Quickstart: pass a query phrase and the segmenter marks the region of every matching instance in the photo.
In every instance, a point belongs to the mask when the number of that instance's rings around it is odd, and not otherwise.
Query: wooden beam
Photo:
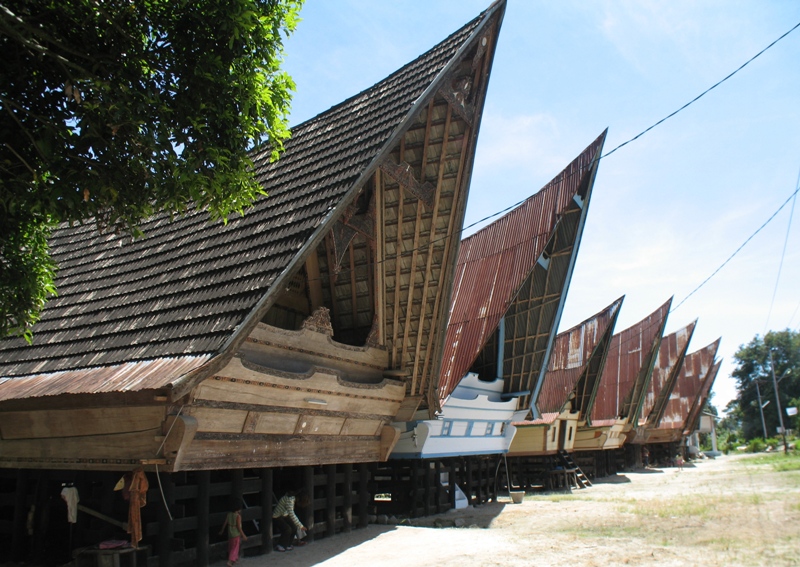
[[[349,254],[350,270],[351,301],[352,319],[352,329],[358,328],[358,310],[356,280],[356,275],[355,260],[353,246],[353,241],[351,240],[348,247]]]
[[[426,204],[430,208],[433,204],[434,193],[436,189],[433,185],[426,181],[418,181],[414,176],[413,169],[411,165],[401,159],[400,163],[395,163],[390,156],[380,164],[381,170],[393,178],[397,182],[399,186],[413,195],[419,200]]]
[[[375,185],[376,215],[376,233],[375,238],[376,246],[374,268],[374,311],[377,318],[377,345],[385,345],[386,335],[385,300],[386,296],[385,283],[385,240],[384,221],[386,204],[380,170],[376,168],[374,181]]]
[[[348,533],[351,531],[353,522],[352,511],[353,513],[352,498],[352,478],[353,466],[349,462],[340,466],[343,468],[343,509],[342,513],[343,519],[343,532]]]
[[[336,464],[329,464],[324,467],[326,478],[326,536],[333,537],[336,532]]]
[[[421,301],[420,320],[414,354],[414,366],[412,374],[412,392],[416,392],[415,387],[420,377],[420,355],[424,326],[422,322],[427,312],[427,297],[432,268],[432,261],[435,254],[435,247],[438,217],[445,165],[452,113],[448,104],[446,111],[445,123],[438,169],[435,198],[432,213],[428,242],[427,259]],[[432,344],[429,333],[426,348],[426,355]],[[435,313],[432,312],[431,322],[435,319]],[[430,114],[434,113],[432,100]],[[442,286],[438,285],[439,291],[442,292]]]
[[[358,468],[359,487],[358,502],[359,528],[366,528],[368,525],[368,504],[371,496],[368,488],[369,478],[369,471],[367,467],[367,463],[362,462],[357,464]]]
[[[261,487],[260,494],[261,516],[261,526],[260,524],[261,537],[260,548],[261,554],[267,554],[273,551],[272,512],[274,504],[273,499],[273,487],[274,481],[272,468],[261,468]]]
[[[339,321],[338,316],[339,315],[338,304],[336,294],[336,281],[338,273],[334,267],[335,265],[335,261],[331,252],[332,242],[332,234],[328,233],[325,238],[325,250],[326,252],[330,294],[331,300],[331,317],[338,325]]]
[[[309,297],[311,305],[311,313],[324,304],[318,255],[315,249],[307,257],[305,266],[309,289]]]
[[[197,480],[196,514],[197,520],[196,537],[197,559],[197,565],[200,567],[208,567],[210,558],[209,551],[210,515],[210,471],[199,471],[196,476]]]
[[[390,364],[391,368],[404,368],[404,360],[397,360],[397,351],[401,281],[401,258],[402,258],[404,194],[402,185],[398,184],[397,219],[397,229],[395,249],[394,307],[393,312],[392,345]],[[404,136],[400,142],[400,161],[404,156]]]

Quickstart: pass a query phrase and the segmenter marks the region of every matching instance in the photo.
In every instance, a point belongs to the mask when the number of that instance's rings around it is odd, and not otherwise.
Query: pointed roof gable
[[[584,200],[577,194],[585,187],[586,206],[598,159],[605,137],[605,131],[546,186],[509,213],[462,241],[458,257],[440,379],[440,398],[445,399],[469,370],[519,293],[522,286],[531,275],[538,261],[548,262],[544,255],[558,222],[575,199]],[[550,336],[550,328],[544,330],[546,339]],[[550,320],[557,326],[557,316]],[[559,301],[563,298],[563,293],[559,293]]]
[[[684,423],[684,435],[689,435],[697,428],[699,420],[709,396],[713,384],[721,366],[721,360],[714,363],[703,382],[700,392],[693,406],[692,406]]]
[[[130,237],[98,233],[94,226],[61,227],[51,239],[52,254],[59,267],[57,282],[59,296],[48,302],[34,331],[33,346],[19,339],[0,340],[0,377],[30,376],[36,383],[36,395],[98,391],[101,386],[109,391],[158,387],[227,351],[255,325],[308,252],[329,231],[364,182],[389,155],[394,144],[446,81],[450,72],[477,45],[473,66],[488,48],[482,30],[498,26],[506,2],[500,1],[435,47],[374,86],[293,129],[284,154],[277,162],[270,162],[268,148],[254,152],[256,176],[270,195],[258,200],[245,216],[231,218],[227,224],[209,222],[206,212],[194,210],[175,220],[162,213],[141,225],[145,237],[132,241]],[[19,379],[0,381],[0,399],[24,395]],[[68,376],[78,369],[86,369],[79,379],[57,380],[63,386],[53,387],[48,378]],[[141,372],[141,365],[153,367],[153,361],[159,361],[160,372]],[[10,382],[18,383],[19,391],[10,393]]]
[[[663,416],[656,428],[660,430],[669,429],[679,431],[683,429],[699,398],[706,384],[710,385],[708,380],[715,365],[715,358],[720,342],[718,338],[715,342],[697,351],[686,355],[679,375]]]
[[[642,394],[646,389],[662,336],[672,299],[669,300],[641,321],[615,335],[612,340],[590,421],[592,425],[611,425],[618,418],[635,418],[641,405]]]
[[[593,365],[595,372],[601,371],[619,311],[624,298],[620,298],[599,313],[572,328],[556,336],[546,375],[536,403],[541,414],[557,414],[561,412],[578,386],[581,379]],[[586,391],[575,392],[576,398],[576,409],[587,406],[596,393],[596,382],[592,385],[585,380]]]
[[[663,414],[684,360],[696,324],[696,320],[685,327],[663,338],[660,346],[659,353],[646,394],[639,421],[640,425],[646,423],[648,427],[655,426]]]

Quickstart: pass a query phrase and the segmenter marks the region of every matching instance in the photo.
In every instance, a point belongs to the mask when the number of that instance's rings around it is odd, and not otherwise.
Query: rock
[[[466,525],[466,521],[462,518],[456,518],[454,521],[454,526],[458,528],[464,527]]]
[[[391,525],[397,525],[399,522],[398,518],[395,516],[393,515],[388,518],[388,524]]]
[[[388,516],[384,514],[380,514],[382,515],[378,515],[376,519],[376,523],[380,525],[384,525],[388,524]]]

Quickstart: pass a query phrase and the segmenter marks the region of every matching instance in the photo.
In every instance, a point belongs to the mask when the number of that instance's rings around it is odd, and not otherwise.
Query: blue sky
[[[624,142],[710,87],[800,21],[800,2],[673,1],[669,2],[543,1],[509,0],[491,75],[467,209],[467,224],[534,194],[608,126],[607,151]],[[584,234],[560,329],[565,329],[596,313],[622,294],[626,295],[617,330],[637,322],[674,294],[676,305],[732,254],[795,191],[800,171],[800,28],[733,77],[686,110],[601,162]],[[296,33],[287,41],[286,67],[297,83],[291,122],[300,123],[374,84],[443,39],[490,5],[488,0],[353,0],[307,1]],[[770,329],[800,328],[800,206],[795,210],[780,279],[776,279],[789,224],[791,203],[707,284],[668,317],[667,333],[700,318],[689,350],[700,348],[722,336],[720,354],[725,360],[714,387],[718,407],[735,397],[732,356],[739,346]],[[769,310],[777,280],[778,286],[771,315]]]

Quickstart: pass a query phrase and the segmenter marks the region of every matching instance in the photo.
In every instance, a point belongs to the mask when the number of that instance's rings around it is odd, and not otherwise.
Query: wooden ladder
[[[588,477],[584,474],[581,468],[574,461],[571,454],[563,450],[558,450],[558,457],[565,469],[575,470],[575,480],[578,488],[583,489],[592,486],[592,484]]]

